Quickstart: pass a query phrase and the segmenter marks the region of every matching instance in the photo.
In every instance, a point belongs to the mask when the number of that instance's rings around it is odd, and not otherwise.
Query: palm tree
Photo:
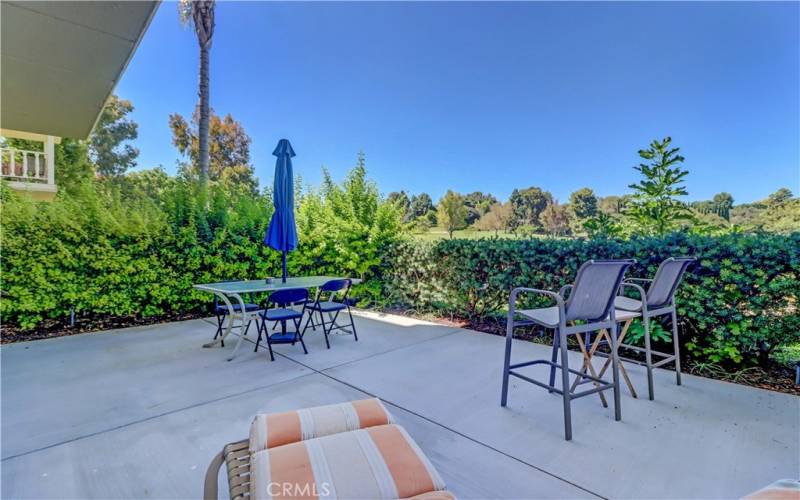
[[[199,168],[201,188],[204,190],[208,180],[209,162],[209,131],[210,113],[209,80],[209,54],[215,25],[214,16],[215,0],[180,0],[179,5],[180,20],[183,24],[192,23],[196,33],[200,49],[199,100]]]

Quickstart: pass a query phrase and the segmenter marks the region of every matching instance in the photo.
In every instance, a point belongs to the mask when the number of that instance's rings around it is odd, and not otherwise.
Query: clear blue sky
[[[274,159],[270,154],[280,137],[290,138],[296,152],[295,169],[307,183],[318,184],[323,163],[339,180],[353,164],[358,150],[365,150],[368,170],[384,194],[394,190],[431,193],[435,200],[449,188],[462,192],[488,191],[505,200],[514,187],[542,186],[564,202],[574,189],[589,185],[600,195],[621,194],[635,178],[636,151],[654,138],[670,134],[687,159],[690,199],[705,199],[720,191],[730,191],[738,203],[761,199],[783,185],[800,192],[800,3],[763,3],[339,3],[218,2],[211,60],[211,103],[217,114],[231,113],[251,135],[253,162],[262,187],[271,182]],[[194,32],[180,26],[175,3],[163,3],[116,90],[121,97],[132,100],[139,128],[140,168],[162,165],[173,173],[178,154],[172,145],[166,117],[173,111],[190,116],[196,103],[198,51]]]

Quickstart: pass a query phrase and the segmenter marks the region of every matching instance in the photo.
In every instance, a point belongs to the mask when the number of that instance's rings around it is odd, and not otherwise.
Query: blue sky
[[[705,199],[720,191],[730,191],[738,203],[759,200],[783,185],[800,192],[800,3],[649,3],[339,3],[218,2],[211,60],[211,103],[217,114],[231,113],[251,135],[253,164],[262,186],[271,182],[274,158],[270,155],[279,138],[290,138],[296,152],[295,169],[306,183],[318,184],[322,164],[338,179],[350,169],[359,150],[365,150],[369,172],[384,193],[402,189],[414,193],[426,191],[436,199],[447,190],[490,192],[505,200],[514,187],[542,186],[563,202],[573,190],[588,185],[600,195],[622,194],[636,177],[637,150],[654,138],[671,135],[687,159],[689,199]],[[190,116],[196,103],[198,51],[194,32],[179,25],[175,3],[163,3],[115,92],[133,102],[139,127],[140,169],[160,165],[174,173],[177,156],[167,124],[169,112]]]

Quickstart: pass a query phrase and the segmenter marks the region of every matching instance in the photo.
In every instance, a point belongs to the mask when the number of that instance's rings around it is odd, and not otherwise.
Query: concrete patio
[[[252,415],[260,411],[279,411],[374,396],[381,397],[438,468],[449,487],[459,498],[736,498],[781,478],[800,475],[800,398],[686,375],[683,386],[676,387],[672,371],[656,371],[656,401],[632,399],[623,387],[621,423],[592,396],[575,401],[573,413],[574,441],[564,442],[560,397],[512,378],[508,408],[499,407],[503,338],[401,317],[358,313],[359,343],[347,336],[333,336],[331,350],[326,350],[320,333],[307,335],[308,356],[297,346],[276,346],[277,360],[271,363],[265,350],[254,354],[247,343],[233,362],[225,360],[234,342],[221,349],[202,349],[214,329],[202,319],[2,346],[2,498],[200,498],[203,476],[211,458],[225,443],[245,438]],[[514,360],[548,356],[547,347],[515,340]],[[643,369],[628,365],[634,385],[647,393]],[[542,368],[529,371],[544,377]]]

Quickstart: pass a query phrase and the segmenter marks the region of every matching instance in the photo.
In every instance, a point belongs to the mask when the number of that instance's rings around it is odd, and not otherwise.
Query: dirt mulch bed
[[[736,372],[727,371],[723,368],[716,365],[696,363],[682,356],[682,372],[694,375],[779,392],[800,396],[800,385],[795,384],[795,368],[773,363],[765,369],[758,367],[747,368]],[[481,322],[472,322],[456,318],[446,318],[421,315],[423,319],[445,325],[459,327],[502,336],[506,335],[505,324],[491,319]],[[551,336],[535,333],[529,328],[520,328],[515,331],[515,338],[526,340],[545,345],[551,345]],[[625,353],[625,356],[630,358],[644,360],[643,355]],[[394,310],[389,312],[396,314],[411,316],[409,311]]]
[[[76,319],[75,327],[63,322],[52,321],[46,322],[34,330],[24,330],[14,327],[3,325],[0,334],[0,344],[4,344],[61,337],[84,333],[97,332],[107,330],[155,324],[167,322],[187,320],[207,317],[211,313],[188,313],[184,314],[175,314],[149,318],[109,317],[86,319]]]

